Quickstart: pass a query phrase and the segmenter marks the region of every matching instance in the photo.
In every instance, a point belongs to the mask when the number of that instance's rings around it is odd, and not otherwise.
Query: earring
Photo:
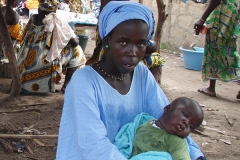
[[[108,45],[105,46],[108,50],[109,46]]]

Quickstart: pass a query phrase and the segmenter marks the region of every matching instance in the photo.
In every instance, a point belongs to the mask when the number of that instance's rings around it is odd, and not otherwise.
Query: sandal
[[[209,88],[202,88],[198,89],[198,91],[199,92],[208,96],[212,97],[216,97],[216,93],[215,92],[211,92],[207,89]]]

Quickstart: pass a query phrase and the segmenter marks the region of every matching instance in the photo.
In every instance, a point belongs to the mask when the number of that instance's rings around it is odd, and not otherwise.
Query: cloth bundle
[[[68,43],[71,38],[75,38],[77,37],[74,32],[71,28],[66,21],[62,20],[61,19],[56,13],[52,12],[51,11],[43,20],[44,25],[45,23],[45,31],[52,32],[53,36],[53,38],[50,50],[49,51],[46,58],[47,61],[52,61],[59,56],[62,50]]]

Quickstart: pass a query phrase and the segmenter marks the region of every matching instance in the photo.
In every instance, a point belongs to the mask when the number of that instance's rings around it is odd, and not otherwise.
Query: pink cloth
[[[26,8],[26,2],[25,2],[23,3],[22,4],[22,8]]]

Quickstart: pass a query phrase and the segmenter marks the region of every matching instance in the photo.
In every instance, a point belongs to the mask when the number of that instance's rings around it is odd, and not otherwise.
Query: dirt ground
[[[202,105],[205,115],[206,126],[200,131],[190,134],[200,147],[208,160],[238,160],[240,157],[240,142],[239,138],[240,118],[240,102],[235,99],[237,93],[240,89],[240,87],[234,83],[229,83],[217,82],[216,88],[217,90],[217,98],[208,97],[197,92],[197,88],[206,87],[209,85],[201,81],[201,72],[185,69],[183,66],[183,61],[179,54],[175,54],[169,50],[164,49],[160,51],[162,55],[166,60],[166,65],[163,67],[162,82],[161,86],[170,101],[178,97],[183,96],[193,98]],[[11,79],[4,78],[0,78],[0,156],[0,160],[54,160],[57,146],[57,139],[50,136],[58,135],[59,124],[64,100],[64,96],[61,92],[51,93],[44,95],[21,95],[20,100],[2,103],[2,99],[10,94],[10,85]],[[3,138],[3,134],[28,135],[32,135],[33,134],[49,136],[50,137],[45,138],[36,139],[29,137],[29,139],[7,138]],[[92,39],[88,41],[86,52],[87,57],[91,56],[95,41]],[[90,31],[90,38],[94,37]],[[227,120],[227,117],[230,121],[230,124]],[[57,87],[61,88],[61,84]]]

